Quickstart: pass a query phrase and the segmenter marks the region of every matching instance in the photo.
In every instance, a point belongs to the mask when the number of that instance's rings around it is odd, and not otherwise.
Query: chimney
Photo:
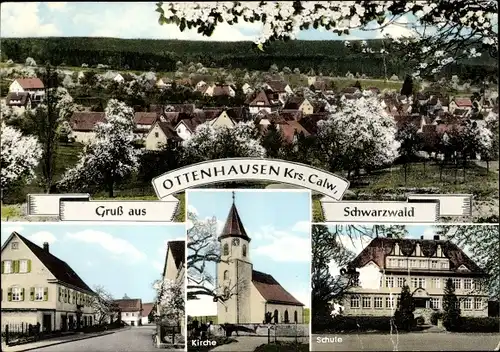
[[[48,242],[44,242],[43,245],[43,250],[47,252],[49,252],[49,244]]]
[[[388,238],[392,238],[392,234],[387,234],[386,238],[387,237]]]
[[[434,235],[433,239],[434,237],[434,241],[435,239],[436,241],[440,240],[440,236],[438,235]]]

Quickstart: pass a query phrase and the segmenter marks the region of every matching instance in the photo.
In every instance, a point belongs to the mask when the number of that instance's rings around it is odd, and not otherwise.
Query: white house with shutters
[[[3,332],[8,324],[12,328],[29,325],[37,326],[39,323],[40,331],[68,331],[85,326],[90,326],[94,324],[92,303],[96,295],[92,290],[73,270],[68,264],[50,253],[48,242],[44,244],[42,248],[16,232],[13,232],[1,247],[1,328]]]

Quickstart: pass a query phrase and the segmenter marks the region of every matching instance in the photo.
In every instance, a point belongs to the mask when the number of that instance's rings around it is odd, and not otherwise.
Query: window
[[[19,248],[19,243],[17,242],[12,242],[11,245],[11,249],[16,250]]]
[[[434,288],[440,288],[440,278],[432,278],[431,283],[431,287]]]
[[[481,298],[475,298],[474,303],[474,309],[477,310],[482,310],[483,306],[482,308],[482,302],[483,302]]]
[[[225,245],[224,243],[223,250],[223,255],[229,255],[229,247],[227,243]]]
[[[37,301],[43,301],[44,299],[44,288],[40,287],[36,287],[34,290],[34,300]]]
[[[423,260],[418,261],[420,262],[420,268],[425,268],[426,266],[426,262],[427,261]]]
[[[159,133],[157,132],[154,133],[155,138],[159,138]]]
[[[13,269],[12,261],[11,260],[7,260],[3,262],[3,273],[8,274],[9,274],[13,272],[12,268]]]
[[[397,280],[397,287],[401,288],[405,285],[405,281],[406,281],[404,277],[398,277]]]
[[[405,267],[405,261],[403,259],[399,259],[398,262],[398,266],[401,267]]]
[[[359,308],[360,306],[360,300],[358,296],[352,296],[350,302],[350,307],[353,308]]]
[[[425,288],[426,286],[426,282],[425,278],[418,278],[418,287]]]
[[[453,285],[455,289],[455,290],[460,289],[461,289],[461,279],[459,278],[453,278],[452,281]]]
[[[438,310],[440,309],[440,298],[431,298],[430,302],[431,306],[430,308]]]
[[[386,277],[385,279],[386,287],[389,288],[393,288],[394,286],[394,277]]]
[[[135,313],[131,313],[131,316],[135,316]]]
[[[371,297],[363,297],[362,300],[362,307],[365,308],[371,308]]]
[[[411,259],[410,262],[410,267],[414,268],[417,267],[417,260],[413,259]]]
[[[475,290],[480,291],[482,290],[482,286],[481,281],[477,280],[475,280],[474,283]]]
[[[28,271],[28,260],[20,260],[20,264],[19,271],[21,273],[27,273]]]
[[[223,276],[224,280],[228,280],[229,278],[229,274],[228,270],[225,270]]]
[[[418,286],[418,279],[416,278],[411,278],[411,284],[412,288],[417,288]]]
[[[472,298],[466,298],[463,300],[463,304],[464,310],[471,310],[472,308]]]
[[[23,292],[22,288],[18,287],[13,287],[12,290],[12,301],[22,301],[23,299]]]
[[[128,317],[129,315],[129,313],[124,314]]]
[[[470,279],[466,278],[465,280],[464,278],[464,289],[468,290],[472,289],[472,279]]]
[[[448,267],[448,263],[446,262],[441,262],[440,264],[440,268],[443,269],[447,269]]]
[[[242,247],[242,256],[245,257],[247,256],[247,247],[245,243]]]
[[[386,307],[387,308],[395,308],[394,303],[394,297],[386,297],[385,301]]]
[[[374,297],[374,308],[383,308],[382,299],[382,297]]]
[[[437,269],[438,263],[436,260],[432,260],[431,263],[431,268],[436,269]]]

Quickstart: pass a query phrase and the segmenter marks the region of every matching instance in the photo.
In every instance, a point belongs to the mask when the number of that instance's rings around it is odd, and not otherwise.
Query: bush
[[[425,320],[424,318],[420,316],[421,317],[417,317],[415,320],[415,324],[417,325],[421,325],[425,324]]]
[[[386,332],[391,330],[391,323],[392,317],[388,317],[384,316],[380,317],[372,316],[337,316],[332,319],[328,327],[325,327],[324,331],[339,332],[360,332],[373,330],[380,331],[386,331]]]
[[[441,312],[433,312],[430,318],[431,324],[436,325],[438,324],[438,320],[443,318],[443,313]]]
[[[494,332],[498,333],[500,330],[500,318],[496,317],[462,317],[462,323],[458,331],[461,332],[482,332],[487,333]]]

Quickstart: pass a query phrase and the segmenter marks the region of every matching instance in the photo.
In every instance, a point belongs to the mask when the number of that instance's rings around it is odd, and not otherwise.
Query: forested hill
[[[36,62],[48,62],[57,65],[75,66],[105,64],[117,69],[148,70],[153,68],[159,71],[175,71],[177,61],[201,63],[206,67],[220,67],[267,71],[272,64],[276,64],[280,70],[285,66],[291,69],[299,68],[302,73],[311,69],[327,74],[343,75],[348,72],[379,76],[383,75],[382,59],[354,53],[346,48],[343,41],[297,41],[275,42],[264,52],[259,50],[250,42],[218,42],[196,41],[76,37],[50,37],[48,38],[3,38],[1,42],[2,59],[11,59],[15,62],[23,62],[28,57],[33,57]],[[459,67],[455,67],[452,71],[470,75],[463,71],[491,70],[495,65],[495,60],[484,54],[482,57]],[[388,74],[404,75],[407,68],[403,58],[399,55],[388,56]],[[367,44],[375,50],[381,47],[381,40],[370,40]]]

